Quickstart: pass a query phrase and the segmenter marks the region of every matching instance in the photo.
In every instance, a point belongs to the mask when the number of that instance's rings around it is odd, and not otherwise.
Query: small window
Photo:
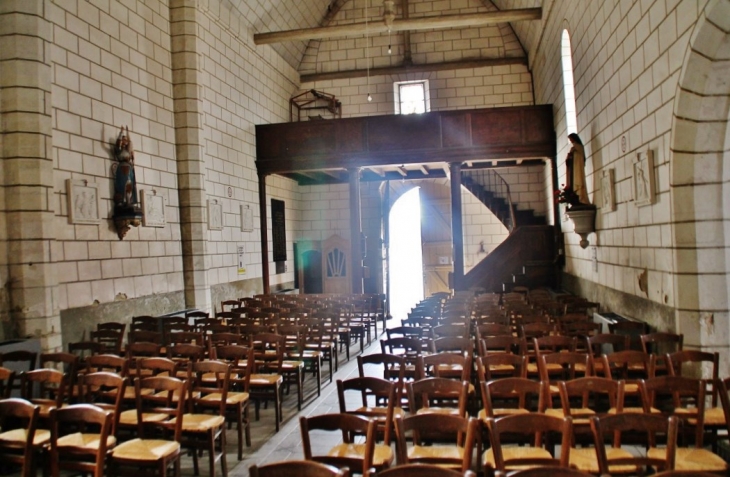
[[[561,46],[561,54],[564,90],[566,121],[567,133],[577,133],[577,113],[575,97],[572,56],[570,36],[568,30],[563,30]]]
[[[428,81],[409,81],[407,82],[398,82],[394,83],[394,91],[397,113],[402,114],[419,114],[429,111]]]

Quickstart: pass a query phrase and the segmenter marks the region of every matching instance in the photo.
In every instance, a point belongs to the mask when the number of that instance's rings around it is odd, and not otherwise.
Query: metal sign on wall
[[[271,199],[272,240],[273,244],[273,262],[282,262],[287,260],[286,241],[285,214],[285,202],[277,199]]]

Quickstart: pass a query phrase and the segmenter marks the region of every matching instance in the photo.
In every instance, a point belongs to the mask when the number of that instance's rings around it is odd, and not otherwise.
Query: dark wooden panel
[[[349,153],[364,152],[367,150],[366,129],[367,123],[361,119],[355,120],[342,120],[336,122],[337,140],[337,151],[341,153]]]
[[[440,115],[432,113],[417,115],[398,115],[367,118],[368,130],[368,148],[370,152],[387,151],[431,149],[441,148]]]
[[[297,126],[291,128],[286,131],[285,137],[288,155],[296,156],[310,154],[317,154],[334,152],[336,145],[336,132],[334,122],[330,120],[290,123]]]
[[[505,108],[495,108],[495,109],[473,114],[471,119],[472,129],[472,144],[478,146],[500,144],[520,144],[524,142],[522,129],[523,125],[523,111]]]
[[[257,157],[261,158],[276,157],[282,156],[284,151],[282,149],[283,146],[282,135],[286,129],[284,124],[274,124],[270,125],[256,125],[256,143]]]
[[[525,141],[529,143],[538,143],[555,141],[555,132],[552,127],[553,121],[553,115],[552,108],[544,108],[533,111],[528,114],[528,110],[523,112],[523,117],[525,137]],[[551,127],[545,127],[549,125]]]
[[[554,263],[555,257],[555,230],[553,226],[522,226],[517,228],[485,258],[471,269],[464,277],[462,284],[463,290],[472,287],[482,287],[489,291],[501,291],[503,282],[511,282],[512,274],[517,272],[529,263]]]
[[[473,110],[436,112],[421,115],[392,115],[256,126],[257,142],[257,168],[261,175],[322,169],[438,162],[453,162],[486,159],[522,159],[556,156],[556,147],[551,105],[499,108]]]
[[[442,116],[442,139],[443,147],[447,148],[454,147],[466,147],[470,145],[471,141],[470,115],[464,111],[457,114],[446,114]]]

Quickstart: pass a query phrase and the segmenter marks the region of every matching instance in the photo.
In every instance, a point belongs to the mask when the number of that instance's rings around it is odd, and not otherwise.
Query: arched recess
[[[730,290],[730,0],[711,0],[702,13],[691,36],[690,45],[685,57],[675,98],[671,145],[672,161],[671,170],[672,216],[674,247],[676,329],[685,335],[685,346],[721,352],[721,375],[727,375],[730,370],[730,305],[728,299]]]

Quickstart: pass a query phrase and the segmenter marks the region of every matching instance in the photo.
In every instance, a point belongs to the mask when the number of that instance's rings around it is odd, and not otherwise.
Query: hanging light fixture
[[[388,29],[388,54],[392,54],[391,31],[394,19],[395,19],[394,4],[394,0],[384,0],[383,4],[384,6],[383,20]]]
[[[367,101],[372,103],[372,97],[370,93],[369,86],[369,71],[370,67],[369,60],[369,42],[368,19],[368,12],[369,0],[366,0],[365,3],[364,16],[365,14],[365,23],[366,45],[366,71]]]

